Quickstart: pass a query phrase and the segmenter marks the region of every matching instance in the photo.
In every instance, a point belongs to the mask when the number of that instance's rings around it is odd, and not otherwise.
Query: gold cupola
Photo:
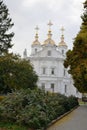
[[[36,30],[35,41],[31,44],[34,45],[40,45],[40,43],[38,39],[39,35],[38,37],[38,31],[39,29],[37,25],[35,29]]]
[[[59,46],[66,46],[67,47],[66,43],[64,41],[64,34],[63,33],[65,29],[62,27],[61,30],[62,31],[61,40],[58,45]]]
[[[47,36],[48,34],[48,38],[44,41],[44,44],[50,44],[55,45],[55,43],[52,39],[51,27],[53,24],[51,22],[50,20],[48,24],[49,28]]]

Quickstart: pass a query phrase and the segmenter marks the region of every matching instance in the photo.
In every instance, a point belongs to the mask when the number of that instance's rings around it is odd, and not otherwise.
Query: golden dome
[[[55,43],[52,39],[48,38],[48,39],[44,41],[44,44],[50,44],[55,45]]]
[[[39,29],[37,25],[35,29],[36,30],[35,41],[31,44],[34,45],[40,45],[40,43],[38,39],[38,31]]]
[[[61,36],[61,41],[58,46],[66,46],[67,47],[66,43],[64,41],[64,35]]]
[[[31,44],[34,45],[40,45],[40,42],[36,40]]]
[[[61,29],[62,34],[61,37],[61,42],[57,45],[60,46],[66,46],[67,47],[66,43],[64,41],[64,37],[63,33],[65,29],[64,28],[63,26]]]
[[[51,28],[49,28],[53,25],[50,20],[48,24],[49,26],[48,35],[47,33],[48,37],[49,38],[44,41],[44,44],[50,44],[54,45],[56,43],[52,40],[51,36],[52,38]]]
[[[47,38],[44,42],[44,44],[50,44],[54,45],[56,43],[52,40],[51,36],[52,38],[51,30],[49,30],[48,33],[48,40]]]
[[[65,42],[60,42],[58,46],[67,46]]]

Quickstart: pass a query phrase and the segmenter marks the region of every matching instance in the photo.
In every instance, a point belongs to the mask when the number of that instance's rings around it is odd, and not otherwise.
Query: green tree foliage
[[[73,97],[74,96],[68,97],[67,97],[63,95],[56,93],[58,94],[54,94],[46,92],[37,89],[32,90],[28,89],[26,90],[22,90],[18,91],[6,96],[6,98],[4,98],[0,104],[0,121],[11,122],[16,123],[20,125],[28,126],[28,128],[33,128],[35,130],[44,130],[50,122],[59,117],[73,108],[78,105],[78,103],[77,98]]]
[[[87,0],[86,0],[84,4],[84,12],[82,16],[81,15],[82,20],[82,24],[80,30],[75,39],[73,45],[74,45],[73,49],[68,51],[67,54],[66,61],[65,59],[64,65],[66,68],[69,67],[69,72],[72,76],[74,80],[74,84],[75,86],[79,91],[85,93],[83,92],[87,92]]]
[[[3,2],[4,1],[0,0],[0,93],[3,94],[14,91],[14,90],[22,88],[27,89],[25,88],[30,88],[32,89],[36,87],[36,83],[38,78],[35,72],[34,71],[32,66],[29,61],[24,60],[22,59],[18,56],[11,53],[9,53],[9,49],[12,48],[12,43],[11,45],[12,38],[14,35],[14,34],[9,32],[9,30],[13,25],[11,18],[9,18],[9,12],[6,6]]]
[[[6,6],[3,2],[4,1],[0,0],[0,55],[4,53],[4,52],[8,52],[8,48],[9,50],[12,46],[11,42],[12,38],[14,35],[13,33],[8,32],[9,30],[13,25],[14,24],[10,22],[12,21],[10,17],[9,19],[9,12]]]
[[[0,57],[0,93],[6,93],[11,92],[17,89],[24,88],[24,89],[29,88],[33,89],[34,88],[36,87],[36,83],[38,78],[36,74],[33,69],[33,68],[30,63],[30,62],[23,59],[22,59],[16,55],[11,54],[7,54]]]

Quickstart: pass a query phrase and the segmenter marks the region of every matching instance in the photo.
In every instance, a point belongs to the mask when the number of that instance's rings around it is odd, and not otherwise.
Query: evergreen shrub
[[[21,90],[10,94],[5,97],[0,103],[0,112],[1,110],[0,116],[3,121],[8,122],[8,121],[11,122],[15,123],[19,125],[27,126],[36,130],[41,129],[39,130],[46,128],[47,125],[53,120],[64,114],[64,113],[68,111],[77,105],[78,105],[76,98],[71,96],[69,98],[63,95],[59,94],[54,94],[48,93],[38,89],[34,90],[26,89],[28,90]]]

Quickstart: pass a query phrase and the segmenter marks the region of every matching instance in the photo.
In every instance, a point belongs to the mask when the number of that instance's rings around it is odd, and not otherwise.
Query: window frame
[[[53,83],[51,83],[51,88],[52,92],[54,92],[55,84]]]
[[[47,56],[51,56],[51,50],[48,50],[47,52]]]
[[[42,90],[45,90],[45,83],[41,83],[41,86]]]
[[[42,74],[45,75],[46,73],[46,67],[42,67]]]
[[[55,68],[53,66],[51,69],[51,75],[55,75]]]
[[[64,92],[67,93],[67,85],[65,83]]]

